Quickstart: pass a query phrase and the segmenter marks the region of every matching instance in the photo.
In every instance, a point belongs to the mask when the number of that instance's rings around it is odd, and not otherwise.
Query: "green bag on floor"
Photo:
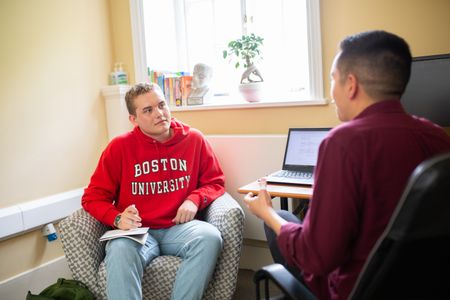
[[[86,285],[81,282],[76,280],[72,280],[61,278],[59,278],[57,282],[44,289],[39,295],[34,295],[29,291],[27,295],[26,300],[93,300],[95,299],[92,293],[88,289]]]

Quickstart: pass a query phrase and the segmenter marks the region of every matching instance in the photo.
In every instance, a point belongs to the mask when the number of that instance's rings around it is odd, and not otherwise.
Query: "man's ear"
[[[349,73],[347,77],[346,84],[346,90],[348,99],[352,100],[355,99],[358,93],[359,85],[358,79],[354,74],[350,73]]]
[[[130,114],[129,117],[129,121],[135,126],[137,126],[136,117],[136,116]]]

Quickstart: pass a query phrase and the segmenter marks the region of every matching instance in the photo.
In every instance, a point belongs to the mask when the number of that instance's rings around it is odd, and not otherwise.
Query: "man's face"
[[[336,112],[339,119],[344,122],[352,119],[348,115],[348,110],[349,110],[348,106],[351,102],[347,99],[345,91],[346,81],[342,81],[341,75],[337,67],[339,56],[341,54],[337,54],[333,62],[331,69],[330,75],[331,79],[330,94],[332,99],[336,106]]]
[[[170,124],[171,116],[170,111],[163,96],[157,91],[153,91],[137,96],[134,100],[135,112],[136,116],[130,115],[129,119],[135,126],[139,126],[143,133],[161,142],[167,140],[170,136]]]

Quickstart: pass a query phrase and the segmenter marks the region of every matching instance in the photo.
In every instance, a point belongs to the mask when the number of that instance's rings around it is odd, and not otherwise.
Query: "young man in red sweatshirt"
[[[257,198],[251,194],[246,196],[245,202],[253,212],[265,222],[269,246],[276,262],[292,266],[303,272],[303,279],[318,299],[347,299],[371,250],[385,228],[415,167],[427,158],[450,151],[450,138],[443,129],[427,120],[409,115],[403,110],[400,99],[409,80],[411,65],[411,55],[408,44],[400,37],[384,31],[368,31],[348,37],[342,41],[331,69],[331,96],[335,102],[338,118],[345,123],[333,129],[320,145],[315,175],[315,184],[309,210],[302,225],[295,216],[286,211],[277,213],[272,209],[269,194],[263,190]]]
[[[161,89],[157,85],[144,83],[133,86],[127,93],[125,98],[130,120],[135,126],[133,130],[112,140],[102,154],[97,167],[82,198],[82,207],[98,220],[106,225],[125,230],[143,226],[150,227],[148,241],[143,245],[126,238],[120,238],[109,241],[106,246],[107,295],[109,300],[116,299],[142,299],[141,283],[145,267],[158,255],[173,255],[181,257],[183,261],[177,273],[171,299],[200,299],[212,275],[222,244],[220,232],[211,224],[195,219],[197,213],[224,193],[224,176],[218,161],[205,137],[197,130],[172,118]]]

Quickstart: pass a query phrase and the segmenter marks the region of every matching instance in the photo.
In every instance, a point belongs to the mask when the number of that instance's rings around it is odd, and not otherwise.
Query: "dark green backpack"
[[[34,295],[29,291],[27,295],[26,300],[93,300],[95,299],[92,293],[88,289],[86,285],[81,282],[76,280],[72,280],[61,278],[59,278],[57,282],[44,289],[39,295]]]

